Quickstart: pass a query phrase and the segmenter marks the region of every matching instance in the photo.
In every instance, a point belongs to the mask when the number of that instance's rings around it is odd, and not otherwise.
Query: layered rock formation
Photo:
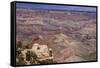
[[[52,49],[53,53],[53,61],[57,63],[71,62],[88,61],[95,61],[96,59],[96,13],[92,12],[77,12],[61,11],[43,10],[24,9],[23,9],[17,8],[16,13],[16,26],[17,24],[16,30],[17,34],[16,35],[16,40],[19,41],[23,42],[23,46],[24,46],[28,49],[32,49],[32,44],[37,43],[41,45],[47,45],[47,47]],[[34,46],[33,49],[35,48]],[[32,63],[35,64],[37,63]],[[37,50],[36,52],[38,52]],[[40,47],[41,49],[41,46]]]

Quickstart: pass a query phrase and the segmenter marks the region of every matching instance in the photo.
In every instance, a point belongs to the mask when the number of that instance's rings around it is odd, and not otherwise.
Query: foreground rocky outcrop
[[[47,45],[33,44],[31,49],[26,49],[28,48],[23,49],[22,47],[18,47],[17,50],[16,54],[17,53],[16,63],[20,65],[24,64],[28,65],[35,64],[47,64],[54,63],[53,59],[54,57],[53,58],[53,53],[51,48],[47,48],[49,47]],[[20,46],[22,46],[21,44]]]

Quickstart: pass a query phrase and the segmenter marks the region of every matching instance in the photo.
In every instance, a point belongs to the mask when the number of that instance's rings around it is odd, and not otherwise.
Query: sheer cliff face
[[[41,36],[42,37],[41,41],[39,38],[36,42],[35,40],[35,43],[43,44],[47,44],[48,46],[49,47],[53,49],[54,56],[54,60],[58,63],[69,62],[88,61],[96,60],[96,13],[82,12],[76,12],[60,11],[42,10],[25,9],[21,9],[17,8],[16,13],[16,40],[22,41],[24,44],[25,45],[29,44],[35,37],[37,37]]]

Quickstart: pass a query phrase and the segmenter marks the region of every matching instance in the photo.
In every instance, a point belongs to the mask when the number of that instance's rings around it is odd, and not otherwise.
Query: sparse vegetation
[[[26,51],[25,53],[25,57],[24,54],[21,52],[27,49],[23,49],[23,45],[21,41],[18,41],[16,45],[16,64],[18,65],[31,64],[50,64],[54,63],[53,60],[54,59],[46,59],[42,61],[38,60],[43,58],[36,57],[38,56],[37,55],[34,51],[29,50],[31,51]],[[51,55],[52,51],[50,49],[50,57],[52,57],[52,53]],[[41,49],[39,47],[36,49]]]

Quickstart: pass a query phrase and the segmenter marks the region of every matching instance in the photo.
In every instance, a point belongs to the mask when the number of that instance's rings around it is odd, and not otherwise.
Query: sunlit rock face
[[[21,51],[22,57],[25,59],[23,61],[28,65],[36,63],[34,64],[43,64],[44,61],[46,63],[53,62],[53,52],[51,48],[47,48],[49,47],[46,45],[41,45],[37,43],[36,43],[34,44],[33,45],[31,49],[25,49]],[[17,61],[18,63],[18,59],[16,59]],[[30,62],[33,61],[35,62]]]
[[[50,59],[51,56],[51,59],[53,59],[53,56],[52,55],[50,56],[50,51],[53,51],[49,48],[48,47],[47,45],[34,44],[33,45],[31,50],[36,53],[36,54],[39,59],[39,60],[43,60]]]

